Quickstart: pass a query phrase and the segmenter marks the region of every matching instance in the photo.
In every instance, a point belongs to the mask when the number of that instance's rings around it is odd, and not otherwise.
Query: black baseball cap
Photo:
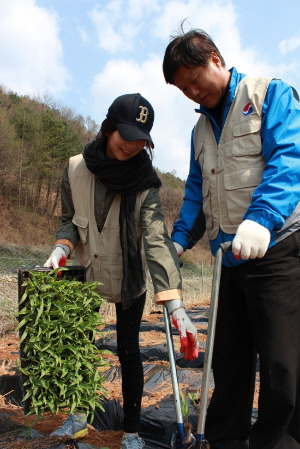
[[[134,94],[128,94],[122,95],[116,98],[109,108],[106,117],[113,119],[115,121],[117,129],[123,139],[127,141],[142,140],[144,139],[150,142],[152,147],[154,146],[150,133],[154,120],[154,111],[152,106],[139,92]]]

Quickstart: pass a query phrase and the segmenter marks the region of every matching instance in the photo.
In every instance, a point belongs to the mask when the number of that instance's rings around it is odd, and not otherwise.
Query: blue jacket
[[[277,79],[273,79],[270,84],[263,104],[261,133],[262,145],[262,155],[266,163],[261,183],[255,190],[249,207],[244,217],[260,224],[270,230],[271,234],[270,247],[275,245],[281,230],[300,202],[300,103],[294,98],[293,89],[286,83]],[[191,143],[191,152],[189,173],[186,183],[184,200],[179,219],[173,226],[172,239],[186,249],[192,248],[205,232],[205,221],[202,209],[203,198],[202,193],[202,176],[200,164],[195,158],[193,143],[193,129]],[[222,122],[223,127],[238,84],[245,75],[232,68],[228,95],[225,101]],[[212,115],[210,110],[200,105],[196,112],[207,115],[211,121],[217,143],[220,141],[221,129]],[[232,241],[235,235],[229,235],[220,230],[216,239],[209,242],[214,256],[221,242]],[[228,266],[237,265],[246,261],[234,259],[232,253],[228,252],[223,259],[223,263]],[[296,214],[287,224],[294,230],[300,227],[300,216]]]

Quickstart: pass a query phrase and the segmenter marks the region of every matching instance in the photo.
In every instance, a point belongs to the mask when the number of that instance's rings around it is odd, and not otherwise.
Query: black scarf
[[[126,161],[120,161],[108,158],[105,153],[107,141],[106,138],[101,145],[95,140],[88,144],[83,151],[83,155],[88,169],[93,173],[98,176],[105,187],[121,195],[119,220],[120,230],[120,239],[122,251],[123,265],[123,274],[121,294],[122,308],[127,309],[140,294],[143,283],[143,276],[142,263],[136,226],[135,215],[136,194],[152,187],[161,188],[161,182],[154,169],[150,158],[146,150],[143,150],[135,156]]]

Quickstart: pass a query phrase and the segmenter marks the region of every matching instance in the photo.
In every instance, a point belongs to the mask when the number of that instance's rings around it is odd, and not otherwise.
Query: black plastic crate
[[[30,277],[30,271],[37,272],[50,272],[53,268],[45,267],[35,267],[31,268],[27,267],[23,267],[18,269],[18,297],[20,302],[22,296],[24,292],[24,287],[22,287],[23,282]],[[86,269],[81,266],[66,266],[67,270],[62,271],[60,276],[58,276],[58,280],[63,278],[66,279],[71,280],[75,279],[82,282],[86,282]]]
[[[24,307],[24,303],[20,304],[21,299],[25,291],[25,287],[21,285],[31,276],[30,272],[50,272],[53,268],[45,267],[22,267],[18,269],[18,309],[20,310]],[[63,270],[58,278],[58,279],[62,279],[75,280],[82,282],[86,282],[86,269],[81,266],[66,266],[67,270]],[[20,353],[21,367],[25,369],[27,365],[26,360],[26,356],[23,349],[26,339],[20,344]],[[24,413],[28,413],[30,410],[30,398],[23,402]],[[22,373],[23,397],[25,396],[26,392],[26,387],[24,387],[24,383],[27,377]],[[24,329],[24,325],[19,330],[19,336],[21,339]],[[19,321],[22,320],[23,317],[19,317]]]

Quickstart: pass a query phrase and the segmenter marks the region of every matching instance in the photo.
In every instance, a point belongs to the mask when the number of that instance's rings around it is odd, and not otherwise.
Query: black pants
[[[213,371],[215,382],[215,390],[207,413],[206,428],[206,438],[211,442],[227,439],[249,439],[251,449],[300,449],[300,257],[300,230],[268,250],[264,258],[252,260],[237,267],[222,269],[213,361]],[[260,361],[260,391],[257,421],[251,430],[251,417],[255,380],[257,353]]]
[[[140,428],[140,423],[141,403],[144,383],[143,372],[143,368],[140,355],[139,340],[139,331],[146,298],[146,292],[137,299],[129,309],[122,310],[122,304],[116,304],[117,330],[117,345],[118,355],[122,370],[122,382],[123,404],[124,418],[123,429],[125,432],[132,433],[138,432]]]

